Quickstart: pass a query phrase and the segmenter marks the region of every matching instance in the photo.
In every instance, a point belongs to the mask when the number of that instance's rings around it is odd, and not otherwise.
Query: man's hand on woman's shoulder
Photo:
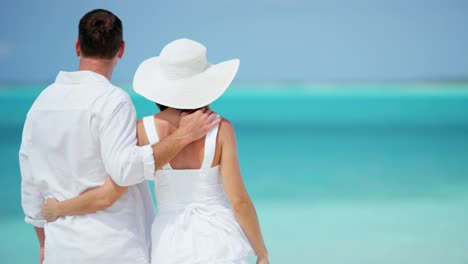
[[[181,113],[181,118],[179,124],[179,128],[188,138],[190,142],[197,140],[201,138],[207,134],[210,130],[220,123],[222,119],[214,112],[206,108],[202,108],[192,113],[184,112]]]

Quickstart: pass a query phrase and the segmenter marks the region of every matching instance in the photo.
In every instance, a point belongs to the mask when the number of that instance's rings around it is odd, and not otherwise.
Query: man
[[[153,214],[153,208],[145,178],[151,178],[154,171],[171,160],[187,144],[202,137],[213,127],[219,123],[214,113],[198,111],[183,118],[176,132],[153,146],[136,147],[136,114],[129,96],[110,82],[115,64],[123,56],[125,47],[120,19],[107,10],[93,10],[82,17],[79,24],[79,35],[76,45],[76,53],[80,58],[79,72],[59,72],[55,82],[44,90],[33,104],[26,118],[20,152],[20,166],[22,178],[22,205],[28,222],[35,226],[41,249],[41,262],[45,259],[46,264],[85,263],[149,263],[149,230]],[[109,208],[94,214],[61,218],[55,222],[46,224],[41,215],[41,205],[44,199],[51,197],[61,200],[77,196],[85,190],[102,185],[109,174],[115,183],[122,186],[131,186],[125,194]]]

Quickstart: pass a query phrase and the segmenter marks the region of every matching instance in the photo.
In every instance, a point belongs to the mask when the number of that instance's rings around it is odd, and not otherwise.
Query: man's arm
[[[19,161],[22,180],[21,183],[21,190],[22,206],[25,216],[25,221],[30,224],[36,227],[42,228],[44,226],[45,222],[41,215],[41,206],[43,199],[42,195],[37,185],[34,181],[31,172],[32,170],[30,166],[29,157],[28,151],[26,145],[28,144],[23,136],[23,141],[21,145]]]
[[[118,185],[123,186],[128,186],[137,184],[152,176],[154,172],[155,167],[153,155],[153,149],[149,146],[138,147],[136,137],[136,114],[132,103],[128,95],[124,98],[121,94],[117,94],[118,96],[108,100],[109,101],[104,110],[99,110],[104,117],[100,124],[99,139],[102,161],[107,172]]]
[[[43,197],[33,179],[32,170],[29,159],[31,135],[30,123],[27,117],[24,125],[21,144],[19,154],[19,162],[22,181],[21,182],[21,190],[22,206],[25,216],[25,221],[33,225],[35,229],[39,241],[40,249],[40,263],[42,263],[44,259],[44,250],[45,236],[43,227],[45,222],[41,215],[41,205]]]
[[[21,144],[19,154],[19,161],[21,177],[21,190],[22,206],[25,216],[25,221],[37,227],[43,227],[45,223],[41,215],[41,205],[43,197],[38,187],[33,178],[31,165],[30,162],[31,136],[30,120],[27,118],[24,125]]]
[[[44,228],[41,228],[35,227],[36,234],[38,238],[40,246],[40,264],[42,264],[44,260],[44,251],[45,237]]]

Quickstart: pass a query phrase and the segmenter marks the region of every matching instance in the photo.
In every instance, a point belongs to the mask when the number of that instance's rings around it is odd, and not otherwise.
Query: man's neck
[[[110,59],[85,58],[81,57],[80,60],[79,70],[82,71],[82,70],[86,70],[94,72],[104,76],[110,81],[112,78],[112,74],[115,65],[114,60]]]

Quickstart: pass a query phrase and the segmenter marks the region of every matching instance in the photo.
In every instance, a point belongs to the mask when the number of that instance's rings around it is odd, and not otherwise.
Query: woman
[[[269,263],[267,251],[263,241],[255,209],[243,184],[238,161],[234,128],[225,118],[221,123],[200,140],[193,142],[176,155],[174,159],[154,174],[158,213],[153,223],[151,236],[152,242],[151,254],[153,263],[247,263],[246,258],[254,252],[257,256],[257,263]],[[161,112],[153,116],[146,117],[138,122],[137,130],[138,145],[154,144],[175,131],[182,116],[193,110],[206,107],[222,95],[232,81],[238,70],[239,60],[232,60],[213,65],[208,64],[206,58],[206,48],[199,43],[186,39],[179,39],[166,45],[159,56],[148,59],[139,66],[134,79],[134,90],[157,104]],[[57,217],[95,212],[111,206],[125,191],[126,187],[117,186],[110,177],[102,186],[84,193],[77,197],[60,202],[49,199],[43,207],[43,214],[47,221],[54,221]],[[226,205],[226,197],[229,202],[230,208]]]

